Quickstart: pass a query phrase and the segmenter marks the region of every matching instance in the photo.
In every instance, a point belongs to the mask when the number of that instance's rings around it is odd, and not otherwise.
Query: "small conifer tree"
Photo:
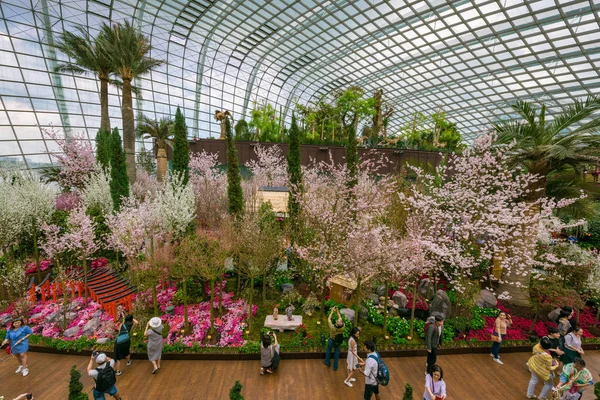
[[[413,395],[413,390],[412,386],[408,383],[406,383],[405,388],[405,390],[402,400],[414,400]]]
[[[353,187],[357,184],[358,164],[358,155],[356,135],[356,127],[353,122],[350,126],[348,130],[348,142],[346,146],[346,160],[347,168],[349,173],[352,178],[348,183],[349,187]]]
[[[175,116],[173,128],[173,133],[174,137],[173,142],[173,150],[172,169],[174,174],[183,175],[183,184],[187,184],[189,177],[189,164],[190,160],[189,151],[189,146],[187,138],[187,129],[184,116],[179,107],[178,106]]]
[[[101,128],[98,132],[96,136],[96,160],[104,169],[108,169],[110,165],[110,149],[111,143],[110,141],[111,135],[109,130],[105,128]]]
[[[111,178],[110,187],[115,211],[120,208],[122,197],[129,197],[129,179],[127,173],[126,158],[122,146],[121,137],[117,128],[114,128],[110,138],[111,142],[111,163]]]
[[[228,208],[229,214],[238,217],[242,216],[244,212],[244,201],[241,183],[241,176],[237,154],[237,150],[235,146],[230,117],[225,117],[226,130],[227,152],[227,169],[228,187],[227,191],[228,195]]]
[[[84,387],[80,380],[82,375],[75,364],[70,371],[70,376],[69,389],[68,400],[89,400],[88,394],[82,391]]]
[[[234,385],[230,390],[229,395],[229,400],[244,400],[244,398],[241,392],[243,386],[241,385],[240,381],[236,381]]]

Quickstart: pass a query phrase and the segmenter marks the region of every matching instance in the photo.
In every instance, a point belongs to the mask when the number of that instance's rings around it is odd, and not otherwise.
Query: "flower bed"
[[[25,269],[26,267],[26,274],[32,274],[37,272],[37,266],[35,262],[31,262],[26,264]],[[40,261],[40,271],[45,271],[49,269],[51,265],[51,261],[49,260],[44,260]]]

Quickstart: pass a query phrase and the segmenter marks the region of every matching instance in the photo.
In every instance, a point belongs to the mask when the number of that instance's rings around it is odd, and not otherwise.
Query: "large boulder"
[[[98,318],[92,318],[83,326],[82,331],[82,335],[87,336],[87,337],[92,336],[95,331],[100,327],[100,319]]]
[[[6,314],[6,315],[0,317],[0,328],[4,328],[7,325],[12,321],[12,317],[10,314]]]
[[[75,326],[64,331],[63,336],[66,338],[71,338],[78,334],[81,327]]]
[[[434,298],[434,285],[429,279],[425,278],[420,281],[417,291],[419,295],[423,298],[430,300],[433,296]]]
[[[281,289],[283,294],[285,294],[291,291],[294,287],[295,286],[291,283],[285,283],[281,285]]]
[[[496,307],[498,302],[495,295],[490,291],[486,289],[482,289],[484,290],[481,290],[476,301],[476,306],[486,308],[494,308]]]
[[[430,305],[429,310],[431,315],[438,313],[443,314],[447,319],[451,314],[451,304],[450,300],[444,290],[438,289]]]
[[[559,307],[557,308],[556,308],[548,314],[548,319],[551,321],[556,321],[558,318],[562,309]]]
[[[340,310],[341,315],[342,315],[351,322],[354,322],[355,316],[355,311],[349,308],[344,308]]]
[[[365,320],[368,318],[368,310],[363,306],[361,306],[360,313],[360,319]]]
[[[379,296],[385,296],[385,287],[386,286],[382,285],[377,288],[376,292],[378,295]]]
[[[374,305],[376,306],[380,304],[379,296],[378,294],[372,293],[367,296],[367,299],[372,300],[373,304]]]
[[[53,312],[49,314],[48,314],[45,319],[45,323],[48,324],[55,322],[56,322],[57,319],[59,314],[58,312]]]
[[[402,308],[405,308],[408,302],[407,297],[404,293],[400,291],[395,291],[392,296],[392,300]]]
[[[99,344],[105,344],[111,341],[110,340],[109,338],[99,338],[95,341]]]

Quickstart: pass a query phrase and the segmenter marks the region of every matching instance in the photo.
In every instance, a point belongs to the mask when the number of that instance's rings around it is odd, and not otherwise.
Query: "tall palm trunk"
[[[129,184],[132,186],[136,179],[135,156],[135,148],[134,115],[132,103],[131,79],[127,78],[123,78],[122,99],[123,140],[126,157],[127,174],[129,178]]]
[[[157,155],[157,177],[158,181],[162,182],[165,180],[167,173],[167,158],[166,149],[164,148],[158,148]]]
[[[100,96],[101,118],[101,129],[105,129],[110,133],[110,124],[108,102],[108,77],[99,77],[100,81]]]

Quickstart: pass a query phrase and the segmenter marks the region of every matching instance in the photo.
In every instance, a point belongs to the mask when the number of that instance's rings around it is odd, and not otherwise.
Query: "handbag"
[[[5,351],[7,355],[11,355],[12,354],[12,350],[10,344],[6,347]]]
[[[271,356],[272,354],[271,360],[271,364],[270,368],[274,369],[278,369],[277,368],[281,360],[279,352],[277,352],[271,345]]]
[[[501,336],[499,335],[492,334],[491,337],[491,341],[499,343],[502,341]]]
[[[123,323],[122,327],[125,327],[125,331],[120,331],[116,339],[116,343],[119,344],[129,341],[130,339],[129,333],[126,326]]]
[[[433,377],[431,380],[431,392],[434,393],[434,395],[433,400],[442,400],[444,399],[440,396],[435,395],[435,386],[434,384]]]

